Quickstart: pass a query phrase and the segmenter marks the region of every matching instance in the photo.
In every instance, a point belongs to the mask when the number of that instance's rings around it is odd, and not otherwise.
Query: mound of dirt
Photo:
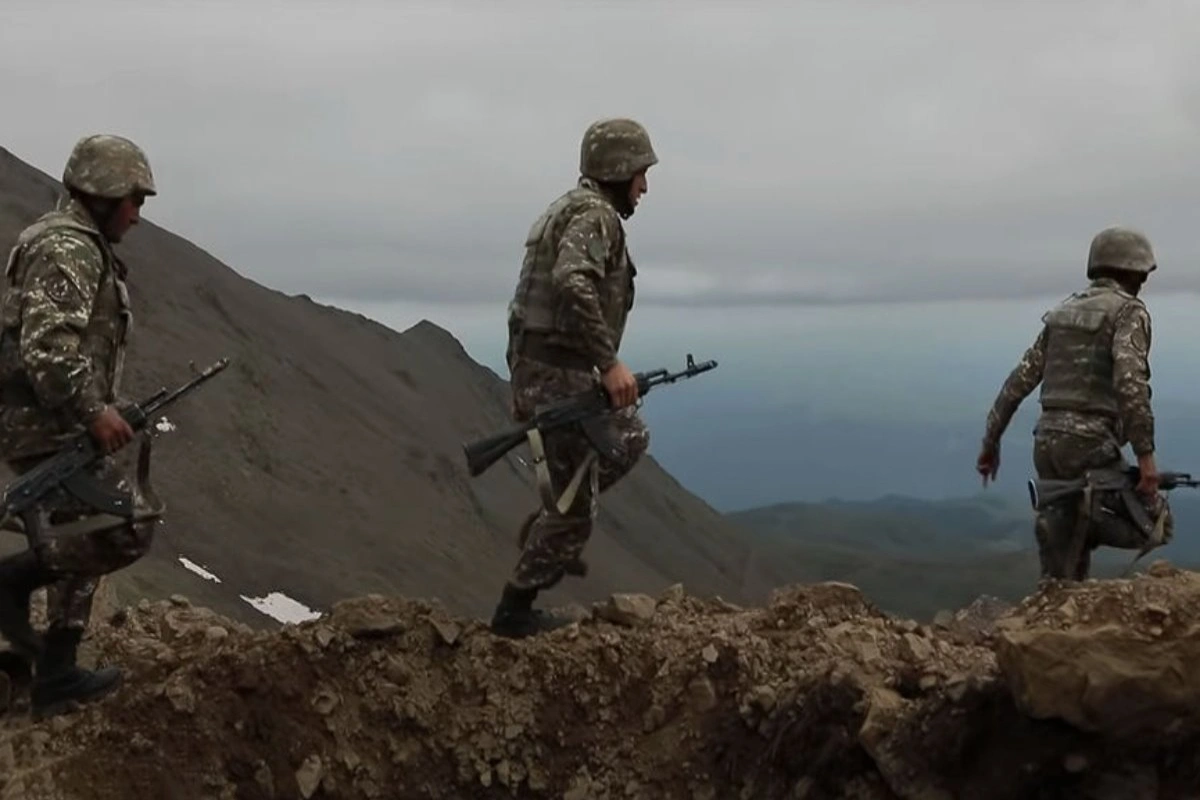
[[[675,585],[658,597],[622,594],[578,612],[576,622],[540,637],[515,642],[493,637],[479,621],[456,617],[435,603],[373,595],[341,602],[319,619],[270,632],[249,628],[179,598],[118,609],[96,624],[87,641],[88,658],[126,666],[127,684],[101,703],[34,725],[17,698],[0,731],[0,799],[196,798],[707,798],[906,798],[1183,798],[1199,783],[1193,698],[1200,676],[1179,667],[1194,650],[1193,613],[1200,593],[1200,576],[1161,565],[1131,580],[1050,585],[997,620],[993,631],[970,641],[940,625],[929,627],[883,614],[849,584],[829,583],[778,590],[761,609],[694,597]],[[1127,730],[1096,722],[1145,718],[1132,712],[1153,706],[1165,734],[1130,742]]]

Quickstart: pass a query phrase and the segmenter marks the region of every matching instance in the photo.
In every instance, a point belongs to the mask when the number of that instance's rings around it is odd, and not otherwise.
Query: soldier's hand
[[[977,460],[976,469],[982,477],[983,486],[986,487],[990,478],[993,482],[998,472],[1000,462],[999,449],[985,447],[981,450]]]
[[[1153,454],[1149,453],[1138,457],[1139,481],[1136,487],[1137,492],[1147,497],[1154,497],[1159,487],[1159,475]]]
[[[638,397],[638,388],[635,376],[621,361],[617,361],[602,377],[602,382],[609,396],[614,408],[622,408],[634,404]]]
[[[114,406],[109,405],[89,424],[89,431],[93,437],[107,453],[113,453],[125,446],[134,438],[134,431]]]

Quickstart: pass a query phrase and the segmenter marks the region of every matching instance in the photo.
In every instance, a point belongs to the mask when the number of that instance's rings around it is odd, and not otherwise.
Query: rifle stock
[[[1063,479],[1031,479],[1026,483],[1032,507],[1036,511],[1041,511],[1053,504],[1072,495],[1081,492],[1086,485],[1083,478],[1069,480]]]
[[[475,477],[481,474],[489,468],[497,461],[526,439],[530,425],[520,425],[486,438],[465,444],[463,448],[465,454],[470,476]]]

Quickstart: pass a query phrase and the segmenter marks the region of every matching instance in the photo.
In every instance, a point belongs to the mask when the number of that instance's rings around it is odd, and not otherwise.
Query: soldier
[[[131,489],[111,455],[131,441],[134,434],[117,409],[131,316],[125,266],[112,248],[137,221],[145,197],[157,194],[148,161],[139,146],[118,136],[94,135],[79,140],[67,161],[62,181],[68,193],[55,208],[21,232],[7,262],[5,291],[0,302],[0,454],[17,474],[25,473],[86,429],[108,454],[90,474],[91,499],[125,499],[134,516],[113,516],[61,490],[40,508],[45,531],[32,548],[0,560],[0,633],[36,666],[32,695],[33,713],[39,717],[57,713],[74,701],[82,702],[102,696],[116,687],[122,674],[114,667],[89,672],[76,666],[76,651],[89,618],[94,591],[101,576],[131,564],[147,552],[161,507],[151,508],[140,491]],[[36,635],[29,622],[30,594],[42,585],[48,588],[48,626],[43,638]]]
[[[529,229],[522,269],[509,312],[508,364],[510,368],[513,416],[518,422],[529,419],[537,405],[593,388],[599,379],[616,410],[610,421],[610,436],[621,448],[620,458],[600,457],[581,430],[530,432],[542,508],[521,530],[522,552],[495,611],[491,629],[502,636],[520,637],[556,626],[531,606],[538,593],[557,584],[566,573],[581,575],[586,571],[580,556],[591,534],[597,511],[597,496],[628,473],[648,448],[648,430],[636,414],[637,380],[618,356],[628,314],[633,305],[635,268],[629,256],[622,219],[629,219],[647,188],[646,171],[658,161],[644,126],[630,119],[606,119],[590,125],[582,138],[578,184],[554,201]]]
[[[1159,493],[1148,359],[1151,341],[1151,318],[1138,293],[1157,263],[1149,241],[1141,232],[1121,227],[1109,227],[1092,239],[1087,265],[1090,285],[1043,315],[1044,328],[1004,383],[990,411],[976,467],[985,485],[998,474],[1000,439],[1020,403],[1041,383],[1041,414],[1035,430],[1033,462],[1041,479],[1077,479],[1094,470],[1119,470],[1128,467],[1120,450],[1127,441],[1135,454],[1141,477],[1134,490],[1103,490],[1055,504],[1039,513],[1034,524],[1043,578],[1085,580],[1090,568],[1090,551],[1101,545],[1138,549],[1157,538],[1158,543],[1170,538],[1174,522],[1165,496]]]

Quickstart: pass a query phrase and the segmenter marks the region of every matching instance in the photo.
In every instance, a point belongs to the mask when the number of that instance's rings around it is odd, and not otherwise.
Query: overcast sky
[[[1141,226],[1152,236],[1161,264],[1154,291],[1200,288],[1196,215],[1200,178],[1200,6],[1177,3],[831,3],[575,3],[173,2],[88,3],[6,0],[0,43],[3,146],[57,177],[76,137],[92,131],[124,132],[148,149],[161,193],[145,215],[200,244],[251,278],[277,288],[347,303],[505,303],[512,290],[526,230],[546,204],[575,181],[581,132],[599,116],[630,115],[646,123],[662,162],[650,172],[650,190],[628,228],[643,304],[715,305],[1009,297],[1064,293],[1080,282],[1089,239],[1113,221]]]

